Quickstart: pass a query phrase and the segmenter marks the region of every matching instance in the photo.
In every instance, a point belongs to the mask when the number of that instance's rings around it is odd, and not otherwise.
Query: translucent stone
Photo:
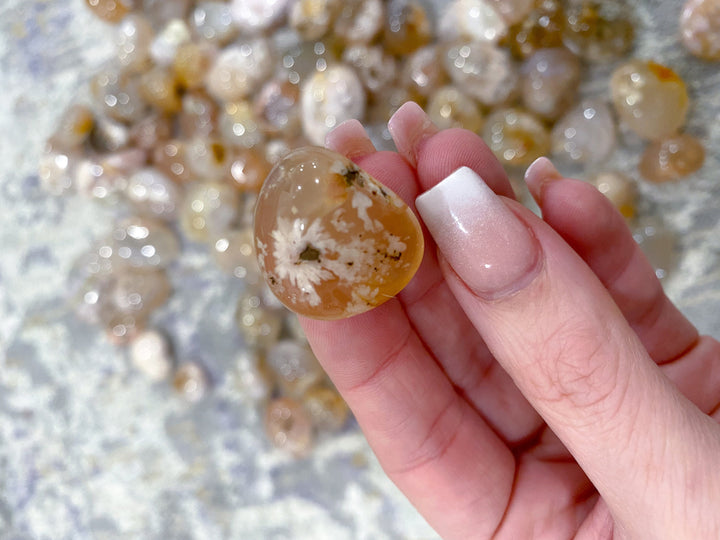
[[[234,22],[231,8],[226,2],[216,1],[207,1],[203,2],[199,2],[193,11],[190,18],[190,26],[194,34],[209,42],[219,45],[225,45],[234,39],[238,34],[238,28]]]
[[[546,119],[553,120],[559,117],[575,99],[581,75],[581,67],[578,58],[565,48],[554,48],[550,49],[539,49],[526,59],[521,68],[521,88],[523,104],[530,111],[541,116]]]
[[[689,99],[685,83],[673,70],[657,63],[638,60],[631,60],[620,67],[613,73],[610,84],[614,105],[620,118],[636,133],[645,139],[656,140],[665,138],[675,133],[684,125],[689,105]]]
[[[513,25],[522,21],[530,14],[535,4],[535,0],[489,0],[496,8],[500,14],[504,17],[508,24]]]
[[[210,385],[210,381],[206,370],[199,364],[195,362],[185,362],[177,368],[173,378],[173,388],[181,397],[190,402],[197,402],[204,398],[208,391]]]
[[[428,44],[432,38],[432,28],[426,10],[420,3],[414,0],[389,0],[386,4],[386,18],[384,26],[383,44],[389,53],[397,55],[406,55]]]
[[[119,61],[122,66],[127,69],[136,72],[140,72],[148,68],[151,62],[150,53],[150,46],[154,36],[154,32],[151,24],[144,16],[137,14],[130,14],[121,21],[115,32],[114,40],[116,48],[116,54]]]
[[[125,15],[132,9],[132,4],[130,0],[86,0],[87,4],[95,16],[109,23],[117,23],[122,20]]]
[[[144,100],[151,105],[162,112],[167,114],[171,114],[180,110],[181,106],[180,88],[176,78],[174,72],[167,68],[161,67],[156,67],[142,74],[140,81],[140,93]]]
[[[384,19],[384,6],[382,0],[347,0],[342,3],[342,10],[338,14],[332,29],[336,37],[348,44],[369,44],[378,34],[382,28]]]
[[[602,101],[595,99],[585,100],[565,114],[555,125],[552,131],[552,148],[555,155],[572,162],[583,163],[597,163],[608,157],[614,148],[616,142],[615,125],[610,108]]]
[[[282,68],[287,75],[287,79],[293,84],[300,84],[313,76],[316,72],[325,71],[329,65],[335,64],[338,60],[337,52],[332,48],[328,47],[324,41],[310,42],[294,43],[281,51],[282,62],[281,60]]]
[[[231,157],[230,174],[234,182],[236,187],[245,192],[258,192],[270,171],[271,167],[264,156],[258,149],[246,149],[242,148],[234,151]]]
[[[182,207],[180,217],[181,230],[187,238],[199,242],[208,242],[222,234],[226,231],[237,216],[239,197],[237,190],[227,183],[216,182],[198,182],[188,187]]]
[[[682,42],[691,53],[707,60],[720,60],[720,0],[687,0],[683,7],[680,19],[681,35]]]
[[[192,180],[192,173],[188,164],[187,143],[177,140],[170,140],[159,144],[153,149],[152,156],[152,162],[155,169],[173,182],[182,183]],[[171,191],[176,192],[176,188],[172,186]]]
[[[259,123],[252,106],[249,101],[236,102],[226,103],[221,111],[218,122],[218,129],[222,139],[230,145],[251,148],[258,145],[265,139]]]
[[[255,239],[260,267],[272,291],[292,311],[310,317],[324,319],[338,319],[361,313],[381,304],[398,293],[410,280],[419,266],[423,252],[423,236],[416,217],[402,200],[344,157],[326,149],[309,147],[293,151],[274,167],[263,187],[255,214]]]
[[[138,212],[145,215],[158,217],[166,220],[174,217],[180,202],[180,193],[176,185],[164,174],[159,169],[148,167],[137,172],[130,177],[125,192],[126,196]]]
[[[643,152],[639,166],[640,172],[644,178],[653,182],[660,183],[676,180],[693,173],[701,168],[705,159],[705,150],[701,140],[689,134],[679,134],[660,140],[651,142]]]
[[[185,94],[182,99],[182,104],[180,113],[176,117],[179,130],[179,135],[187,139],[192,139],[196,137],[207,137],[212,135],[216,130],[216,124],[219,113],[219,109],[216,102],[203,91],[197,90]]]
[[[251,284],[260,284],[260,272],[255,254],[252,228],[248,227],[243,229],[227,231],[215,241],[212,252],[217,265],[226,273],[245,280]]]
[[[290,397],[299,398],[310,388],[319,382],[324,373],[317,360],[306,343],[285,339],[277,342],[268,349],[266,359],[267,364],[278,380],[282,393]]]
[[[678,255],[677,240],[675,236],[664,224],[660,218],[656,217],[647,217],[642,219],[638,222],[633,230],[633,237],[639,245],[655,270],[656,275],[660,280],[666,277],[676,268],[678,261]]]
[[[565,15],[566,19],[563,34],[563,43],[572,51],[587,60],[597,62],[608,62],[621,57],[629,51],[632,46],[634,38],[634,25],[628,17],[629,4],[621,0],[590,1],[586,0],[573,0],[565,7]]]
[[[311,389],[303,396],[302,400],[314,426],[319,429],[325,431],[339,431],[345,424],[349,415],[349,408],[345,402],[336,390],[324,387],[317,387]]]
[[[395,58],[385,53],[380,46],[353,45],[347,48],[342,55],[342,60],[347,64],[353,67],[366,89],[372,94],[377,93],[393,84],[397,75],[397,64]]]
[[[313,442],[313,431],[311,421],[306,411],[298,401],[287,398],[279,398],[270,402],[266,411],[264,423],[267,436],[273,445],[298,457],[306,455],[309,451]]]
[[[467,129],[478,133],[483,126],[483,114],[475,101],[455,87],[449,86],[439,89],[430,97],[427,107],[427,114],[436,126],[440,129],[459,127]]]
[[[129,354],[132,365],[151,380],[156,381],[161,381],[168,378],[172,370],[173,364],[173,360],[169,341],[165,335],[158,331],[153,329],[150,329],[139,332],[132,340],[129,347]]]
[[[326,134],[343,121],[354,118],[361,120],[365,112],[366,100],[362,83],[353,69],[343,65],[329,66],[325,71],[315,73],[301,89],[301,110],[303,125],[303,131],[311,143],[323,146]]]
[[[70,148],[79,146],[83,144],[90,134],[94,126],[94,116],[90,108],[84,105],[76,104],[71,106],[62,114],[57,128],[52,137],[57,145],[61,145],[66,148]]]
[[[100,152],[115,152],[127,146],[130,141],[130,129],[123,123],[104,116],[97,116],[94,121],[94,125],[89,138],[91,147]]]
[[[260,33],[278,23],[286,14],[291,0],[232,0],[230,4],[230,8],[233,19],[242,32],[249,34]]]
[[[538,49],[558,47],[562,45],[562,31],[564,27],[565,19],[563,7],[561,0],[537,0],[535,7],[527,16],[509,29],[507,41],[514,55],[520,58],[526,58]]]
[[[453,40],[462,38],[474,41],[497,43],[507,33],[508,24],[497,9],[496,4],[491,0],[454,0],[444,11],[439,23],[438,34],[445,40]]]
[[[177,259],[180,251],[180,245],[176,233],[167,225],[163,222],[152,218],[133,216],[121,220],[113,229],[107,247],[112,250],[112,260],[114,267],[119,268],[125,267],[142,268],[162,268],[167,266]]]
[[[298,135],[301,131],[300,100],[300,89],[298,85],[290,82],[287,78],[281,76],[267,82],[255,96],[253,102],[253,110],[264,131],[269,134],[284,134],[288,136]]]
[[[171,292],[170,284],[164,269],[126,269],[104,273],[96,273],[89,276],[76,294],[75,309],[79,316],[85,320],[105,327],[113,340],[122,342],[136,335],[145,325],[152,312],[166,302]]]
[[[229,102],[241,100],[255,91],[272,72],[273,66],[273,55],[267,40],[260,38],[227,47],[218,55],[206,76],[206,83],[208,92],[221,101]]]
[[[152,23],[155,28],[161,28],[171,21],[179,19],[185,19],[189,13],[191,0],[136,0],[137,3],[141,5],[141,10],[148,18]]]
[[[129,131],[130,142],[141,149],[150,151],[159,144],[169,139],[172,133],[172,126],[169,116],[162,114],[155,114],[147,117],[134,124]]]
[[[589,182],[597,187],[597,189],[607,197],[625,218],[629,219],[633,218],[635,214],[637,195],[637,191],[632,180],[624,174],[616,171],[598,173],[590,178]]]
[[[496,111],[486,119],[483,135],[485,141],[501,163],[508,165],[528,165],[538,158],[546,154],[550,149],[551,143],[548,131],[540,120],[531,114],[519,109],[510,108]]]
[[[146,154],[142,149],[132,148],[94,158],[82,160],[75,169],[73,183],[80,194],[96,199],[115,202],[120,194],[124,192],[132,175],[144,166],[146,159]]]
[[[252,347],[269,348],[278,340],[282,327],[284,309],[279,309],[268,304],[267,300],[259,289],[251,286],[241,297],[239,301],[236,316],[238,327],[246,345]]]
[[[233,363],[232,369],[229,374],[234,387],[239,391],[242,396],[248,398],[253,401],[262,401],[268,398],[271,394],[274,386],[270,375],[261,360],[258,352],[245,349],[241,351]]]
[[[207,181],[217,181],[222,180],[226,177],[229,165],[230,155],[227,145],[221,139],[210,137],[195,137],[187,145],[185,150],[188,164],[194,180]]]
[[[45,190],[54,195],[60,195],[71,189],[73,185],[74,167],[76,157],[72,154],[48,142],[39,160],[39,176],[41,184]]]
[[[101,71],[91,79],[90,86],[91,94],[99,110],[108,116],[118,121],[130,123],[141,120],[147,113],[147,106],[142,99],[140,93],[140,78],[119,72],[111,67]]]
[[[449,79],[441,60],[442,52],[439,46],[435,45],[429,45],[416,51],[406,59],[402,69],[401,77],[401,81],[408,89],[413,94],[426,98],[448,82]]]
[[[342,2],[339,0],[296,0],[291,7],[289,19],[291,27],[295,29],[305,40],[314,40],[319,39],[325,35],[330,29],[335,19],[342,7]]]
[[[446,69],[455,84],[462,90],[485,105],[496,106],[507,102],[512,96],[516,90],[519,82],[519,75],[517,67],[507,51],[488,43],[474,42],[454,44],[448,48],[445,59]]]
[[[157,65],[166,67],[171,66],[181,45],[191,41],[191,35],[188,27],[184,20],[180,19],[172,19],[161,30],[150,45],[150,56]]]
[[[383,90],[378,94],[373,97],[366,115],[368,123],[372,124],[382,129],[382,135],[385,140],[392,140],[386,124],[393,114],[405,103],[413,99],[408,90],[399,86],[391,86]],[[386,149],[377,145],[379,141],[373,141],[378,149]],[[371,129],[372,125],[367,127]],[[372,133],[369,132],[372,138]],[[394,145],[392,150],[395,150]]]
[[[178,47],[172,66],[179,85],[186,89],[194,90],[199,89],[204,85],[205,78],[214,60],[216,53],[216,49],[211,45],[204,43],[189,42],[183,44]]]

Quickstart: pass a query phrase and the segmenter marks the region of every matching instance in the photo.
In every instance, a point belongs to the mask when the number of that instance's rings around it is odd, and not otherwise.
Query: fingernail
[[[341,153],[351,160],[369,155],[375,152],[375,148],[362,124],[357,119],[351,119],[342,123],[335,128],[326,136],[325,143],[326,147]]]
[[[563,178],[549,159],[545,157],[540,157],[531,164],[526,171],[525,176],[525,180],[534,198],[539,202],[542,196],[542,192],[545,186],[554,180]]]
[[[413,102],[407,102],[400,107],[393,115],[388,122],[388,128],[398,151],[414,168],[417,164],[417,154],[420,147],[427,138],[438,132],[438,128],[433,123],[420,106]]]
[[[475,294],[487,300],[497,299],[522,289],[532,281],[540,267],[541,253],[539,244],[526,224],[520,220],[474,171],[463,166],[416,199],[416,207],[446,260],[456,273]]]

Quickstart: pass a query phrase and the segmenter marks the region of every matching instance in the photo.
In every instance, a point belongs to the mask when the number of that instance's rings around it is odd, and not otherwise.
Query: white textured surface
[[[110,211],[79,198],[55,199],[40,191],[36,170],[42,144],[65,105],[111,52],[109,29],[90,15],[82,0],[6,0],[0,4],[0,134],[0,247],[0,539],[266,539],[431,539],[435,535],[385,477],[356,427],[320,443],[310,459],[297,462],[270,449],[262,436],[256,409],[242,399],[225,374],[239,346],[233,327],[233,288],[200,250],[186,252],[171,274],[177,293],[157,319],[171,333],[181,359],[198,358],[207,366],[218,387],[208,401],[193,407],[178,400],[162,385],[151,385],[132,369],[123,353],[107,343],[99,332],[78,322],[68,311],[64,292],[67,273],[75,257],[110,226]],[[689,81],[694,99],[689,128],[709,140],[709,161],[700,173],[682,184],[657,187],[642,183],[646,212],[659,211],[679,237],[683,254],[674,276],[667,283],[669,292],[702,331],[720,336],[720,85],[720,69],[689,57],[677,44],[677,1],[642,0],[634,3],[643,22],[637,55],[658,59],[676,68]],[[631,141],[611,161],[630,172],[638,159],[638,142]],[[608,68],[598,68],[586,93],[606,95]]]

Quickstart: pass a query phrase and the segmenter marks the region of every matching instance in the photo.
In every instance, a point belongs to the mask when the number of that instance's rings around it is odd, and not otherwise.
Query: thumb
[[[687,496],[708,497],[719,481],[712,475],[714,456],[720,455],[720,435],[716,425],[689,402],[664,377],[593,272],[551,228],[519,204],[495,195],[471,169],[463,167],[416,199],[417,208],[439,248],[445,277],[461,305],[495,356],[527,398],[570,451],[601,494],[619,526],[631,537],[657,538],[669,536],[690,519],[685,512],[694,506]]]

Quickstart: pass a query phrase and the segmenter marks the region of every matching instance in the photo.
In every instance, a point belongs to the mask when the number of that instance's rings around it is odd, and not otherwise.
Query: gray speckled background
[[[298,462],[270,448],[262,435],[255,406],[240,395],[228,368],[241,345],[233,328],[235,286],[198,250],[186,251],[170,273],[177,292],[156,320],[172,334],[180,359],[197,358],[208,367],[216,386],[210,398],[195,407],[178,400],[164,385],[153,385],[129,367],[123,352],[106,342],[101,332],[74,319],[64,294],[67,274],[73,260],[110,226],[112,210],[79,198],[54,198],[41,191],[35,170],[43,143],[64,107],[111,52],[107,27],[92,17],[81,0],[5,0],[0,3],[0,255],[0,540],[141,538],[146,539],[428,539],[436,536],[384,475],[354,423],[339,435],[322,439],[311,457]],[[635,1],[642,24],[636,52],[639,57],[654,58],[675,67],[688,81],[695,100],[688,130],[706,137],[709,157],[703,171],[682,183],[660,186],[639,183],[644,196],[643,214],[660,213],[678,236],[681,254],[676,271],[666,281],[666,290],[703,332],[720,336],[720,68],[688,57],[675,41],[678,1]],[[637,161],[639,142],[627,139],[625,148],[616,152],[612,164],[631,172]],[[608,67],[597,68],[584,90],[589,94],[606,94]]]

